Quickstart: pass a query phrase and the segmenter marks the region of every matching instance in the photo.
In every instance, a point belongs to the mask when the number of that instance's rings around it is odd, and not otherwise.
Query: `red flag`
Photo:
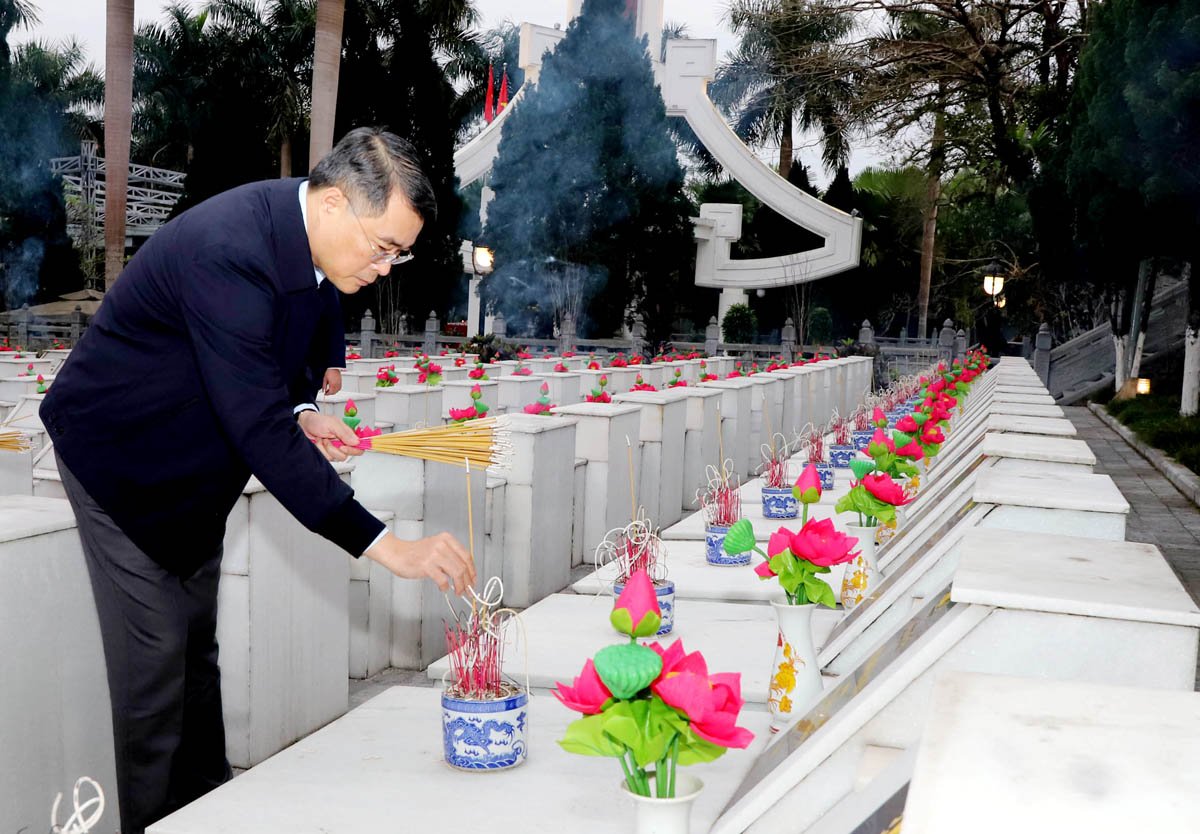
[[[502,80],[499,95],[497,110],[497,114],[503,110],[508,105],[508,84],[506,64],[503,71]]]
[[[486,122],[490,124],[493,120],[495,116],[494,99],[494,71],[493,66],[489,63],[488,79],[484,111],[484,117]]]

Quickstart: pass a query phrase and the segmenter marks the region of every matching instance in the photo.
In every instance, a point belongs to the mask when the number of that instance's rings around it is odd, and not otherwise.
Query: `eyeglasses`
[[[411,251],[403,250],[395,252],[379,249],[371,240],[351,204],[347,201],[347,208],[358,224],[372,252],[370,263],[378,265],[399,265],[411,261],[415,256]]]

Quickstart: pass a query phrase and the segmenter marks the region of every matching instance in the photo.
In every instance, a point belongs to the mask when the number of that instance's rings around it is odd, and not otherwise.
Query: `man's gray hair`
[[[310,187],[318,188],[335,186],[345,193],[365,216],[376,217],[384,213],[391,194],[398,190],[425,223],[431,223],[437,219],[436,199],[431,183],[420,167],[416,150],[408,141],[380,128],[362,127],[350,131],[337,144],[312,170],[309,177]]]

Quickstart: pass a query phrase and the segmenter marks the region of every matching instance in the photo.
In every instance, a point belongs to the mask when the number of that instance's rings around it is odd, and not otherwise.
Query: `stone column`
[[[683,401],[678,395],[661,392],[634,392],[615,396],[613,402],[636,404],[641,408],[638,440],[642,446],[641,453],[642,465],[638,485],[637,502],[645,509],[648,520],[657,527],[666,528],[681,519],[683,474],[684,438],[686,422],[686,409]]]
[[[710,357],[715,357],[719,348],[719,344],[721,340],[720,333],[720,327],[716,317],[713,316],[706,327],[705,336],[705,353]]]
[[[576,441],[576,425],[574,420],[557,417],[518,414],[511,417],[509,424],[512,446],[512,466],[503,474],[507,482],[504,509],[503,579],[506,605],[525,608],[570,584],[573,506],[573,490],[567,488],[574,476]]]
[[[376,326],[376,322],[369,308],[362,318],[360,324],[360,338],[359,351],[361,356],[368,358],[372,358],[373,356]]]
[[[1049,387],[1050,373],[1050,360],[1052,345],[1052,333],[1048,323],[1042,322],[1035,337],[1035,347],[1032,365],[1043,385]]]
[[[469,276],[468,281],[468,304],[466,336],[469,338],[480,334],[480,319],[482,311],[482,304],[479,292],[482,278],[478,276]]]
[[[436,353],[438,333],[440,328],[439,321],[436,315],[435,311],[431,310],[426,320],[425,325],[423,344],[422,349],[428,355],[432,355]]]
[[[576,428],[574,458],[586,460],[583,506],[574,508],[574,523],[582,526],[583,562],[591,562],[595,549],[609,530],[627,525],[630,521],[631,503],[631,487],[628,469],[628,453],[632,448],[635,482],[640,468],[640,446],[638,439],[641,416],[641,406],[629,404],[611,404],[583,403],[554,409],[553,414],[574,419]]]

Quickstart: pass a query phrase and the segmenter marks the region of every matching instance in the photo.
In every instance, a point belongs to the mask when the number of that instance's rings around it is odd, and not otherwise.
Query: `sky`
[[[39,24],[31,30],[15,33],[11,40],[14,44],[34,39],[59,42],[73,37],[81,43],[90,60],[100,69],[104,64],[105,0],[31,0],[38,9]],[[737,39],[730,29],[727,20],[728,0],[701,2],[694,0],[664,0],[664,21],[686,24],[688,37],[716,38],[719,56],[736,47]],[[490,28],[507,18],[517,23],[526,21],[543,25],[566,24],[567,0],[474,0],[481,17],[481,28]],[[805,137],[797,142],[797,153],[810,170],[811,179],[818,185],[827,185],[831,175],[822,169],[816,137]],[[852,142],[851,172],[856,173],[867,165],[880,163],[883,151],[869,143]],[[138,25],[159,19],[169,0],[136,0],[135,21]],[[759,149],[759,157],[771,164],[778,159],[778,145]],[[203,5],[203,0],[190,0],[189,5],[197,9]]]

